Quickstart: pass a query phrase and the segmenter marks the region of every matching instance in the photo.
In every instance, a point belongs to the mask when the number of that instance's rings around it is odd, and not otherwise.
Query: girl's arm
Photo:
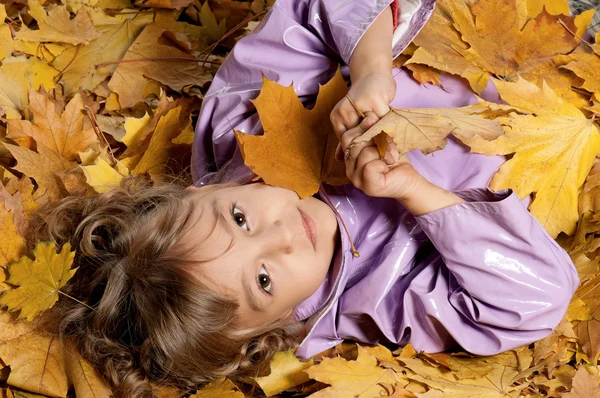
[[[320,86],[333,76],[339,64],[347,65],[360,40],[376,18],[389,6],[392,0],[288,0],[277,2],[252,34],[240,40],[234,47],[217,73],[209,90],[204,99],[195,134],[192,155],[192,173],[197,186],[206,183],[219,171],[224,175],[223,180],[234,180],[253,175],[244,164],[236,144],[233,128],[252,134],[261,134],[262,130],[256,111],[250,100],[257,96],[262,86],[262,75],[283,85],[293,84],[297,95],[303,100],[313,100]],[[406,47],[426,22],[434,7],[435,0],[397,0],[401,11],[398,19],[399,23],[395,31],[393,55],[397,55]]]

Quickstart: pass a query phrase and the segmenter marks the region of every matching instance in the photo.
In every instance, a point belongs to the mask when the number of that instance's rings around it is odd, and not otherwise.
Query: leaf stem
[[[58,290],[58,294],[59,293],[75,301],[80,304],[84,305],[85,306],[93,311],[95,311],[95,309],[94,308],[79,300],[65,293],[60,290]]]
[[[592,44],[580,37],[575,33],[571,31],[567,25],[559,18],[557,20],[559,24],[561,24],[565,29],[566,30],[576,38],[588,45],[590,47],[592,47]]]
[[[145,57],[141,58],[136,58],[113,61],[102,63],[95,66],[96,69],[100,69],[100,68],[115,64],[128,63],[142,62],[163,61],[179,61],[198,62],[198,63],[202,62],[212,64],[219,65],[222,63],[220,62],[206,61],[202,61],[198,59],[194,58],[178,57],[158,57],[154,58]]]

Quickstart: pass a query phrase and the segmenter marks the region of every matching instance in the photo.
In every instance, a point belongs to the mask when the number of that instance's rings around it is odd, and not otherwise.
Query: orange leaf
[[[267,184],[292,189],[302,198],[310,196],[317,192],[321,183],[325,182],[331,185],[341,185],[349,182],[346,177],[344,165],[336,161],[334,157],[338,141],[329,120],[329,115],[336,104],[348,91],[340,71],[326,84],[320,88],[316,104],[312,110],[305,109],[296,95],[292,86],[284,87],[265,78],[262,90],[257,99],[253,101],[256,107],[265,132],[263,136],[255,136],[234,131],[246,165],[262,178]]]

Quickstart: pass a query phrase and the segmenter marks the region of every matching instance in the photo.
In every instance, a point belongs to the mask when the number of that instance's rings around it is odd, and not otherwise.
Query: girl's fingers
[[[352,180],[354,185],[358,188],[362,188],[364,186],[367,179],[367,170],[377,165],[373,163],[379,163],[385,167],[385,165],[380,159],[379,153],[377,147],[373,145],[362,149],[358,158],[355,164],[355,168],[353,172],[353,176]]]

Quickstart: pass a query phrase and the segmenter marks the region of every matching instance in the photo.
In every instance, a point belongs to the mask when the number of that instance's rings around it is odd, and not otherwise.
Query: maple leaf
[[[283,187],[293,190],[302,198],[310,196],[317,192],[322,182],[332,185],[340,185],[349,182],[345,174],[344,165],[335,160],[335,151],[338,141],[329,120],[329,115],[335,105],[348,91],[339,69],[335,76],[326,84],[320,87],[316,104],[312,110],[305,109],[296,95],[292,86],[284,87],[263,77],[263,86],[259,95],[253,102],[258,112],[264,131],[264,135],[254,136],[236,131],[235,135],[246,165],[270,185]]]
[[[59,54],[51,64],[62,72],[61,81],[64,85],[65,96],[76,92],[80,89],[94,91],[97,86],[113,73],[118,65],[103,65],[103,64],[117,61],[121,59],[144,27],[153,21],[153,15],[146,13],[119,15],[113,17],[107,16],[102,10],[92,9],[89,12],[92,17],[93,25],[101,35],[88,44],[68,48]]]
[[[399,358],[399,362],[403,364],[415,374],[407,374],[408,378],[425,384],[430,387],[444,392],[443,397],[453,398],[472,397],[484,398],[499,397],[503,397],[516,392],[526,387],[526,385],[512,386],[515,379],[519,372],[514,368],[491,363],[489,365],[492,369],[483,377],[479,378],[459,379],[454,376],[453,372],[441,368],[437,368],[429,365],[420,359]]]
[[[64,185],[58,176],[59,174],[76,166],[76,163],[70,162],[59,154],[49,149],[44,145],[38,145],[38,152],[37,153],[26,148],[22,148],[14,145],[3,143],[17,161],[17,164],[14,168],[28,176],[34,178],[40,188],[47,192],[50,199],[57,199],[64,196],[66,190]]]
[[[10,312],[21,310],[19,318],[26,318],[29,322],[39,313],[53,306],[58,299],[59,289],[73,276],[77,269],[70,269],[76,252],[71,252],[71,248],[68,242],[63,246],[61,252],[57,254],[54,242],[47,243],[39,241],[33,251],[34,260],[24,256],[9,265],[8,270],[10,275],[6,282],[19,287],[3,293],[0,297],[0,305],[7,306]]]
[[[192,398],[212,398],[216,397],[229,398],[244,398],[244,394],[238,390],[238,388],[229,379],[221,378],[210,383],[205,387],[189,397]]]
[[[594,398],[600,396],[600,380],[597,374],[593,374],[587,371],[585,367],[581,366],[573,378],[573,382],[571,391],[565,394],[561,394],[561,398]]]
[[[516,0],[493,0],[476,2],[443,0],[438,2],[433,16],[413,42],[420,47],[407,63],[426,64],[439,70],[465,77],[475,92],[480,94],[487,85],[489,76],[493,76],[503,80],[516,81],[520,76],[541,86],[542,78],[555,90],[581,106],[585,104],[570,88],[574,82],[571,76],[555,68],[554,55],[568,53],[576,47],[578,41],[564,27],[557,22],[557,18],[544,11],[529,21],[521,29]],[[560,16],[561,20],[573,33],[576,29],[572,17]],[[498,14],[506,17],[498,19]]]
[[[304,383],[308,381],[310,377],[303,371],[313,365],[313,359],[303,362],[299,361],[292,350],[288,350],[284,352],[279,352],[274,355],[270,363],[270,374],[267,376],[254,378],[265,394],[268,397],[278,394],[290,388]]]
[[[324,383],[330,384],[331,386],[312,394],[311,397],[318,398],[332,398],[346,396],[356,396],[357,394],[362,398],[374,397],[379,397],[383,394],[387,394],[381,383],[395,384],[400,380],[394,371],[377,366],[377,359],[371,355],[362,347],[358,345],[358,358],[354,361],[348,361],[340,357],[334,358],[324,358],[322,362],[307,369],[306,371],[311,378]]]
[[[86,150],[91,144],[99,142],[93,128],[84,129],[84,116],[81,111],[84,106],[80,95],[78,94],[70,101],[61,115],[57,113],[55,104],[46,96],[31,89],[29,96],[30,110],[33,114],[34,123],[23,120],[8,120],[8,132],[7,137],[15,140],[21,137],[32,137],[37,144],[41,144],[70,160],[78,159],[78,152]]]
[[[37,1],[28,2],[29,10],[29,15],[36,19],[40,30],[33,30],[29,29],[25,26],[16,34],[19,39],[24,41],[43,42],[62,42],[72,44],[88,43],[100,35],[94,28],[86,9],[81,9],[73,19],[70,19],[70,15],[65,6],[55,6],[48,14]]]
[[[501,97],[512,105],[531,114],[522,115],[515,113],[499,118],[502,125],[511,126],[504,129],[506,134],[491,142],[477,137],[463,137],[458,133],[454,135],[471,147],[471,151],[491,155],[505,155],[515,153],[513,157],[502,165],[491,181],[490,188],[494,190],[513,188],[521,199],[535,191],[535,199],[530,206],[530,210],[550,235],[554,238],[562,231],[570,235],[574,233],[578,218],[577,199],[578,191],[582,186],[595,158],[600,152],[600,135],[597,125],[574,106],[558,96],[552,89],[545,84],[540,88],[533,84],[522,79],[515,83],[495,81]]]
[[[371,140],[379,134],[384,133],[392,137],[397,150],[402,154],[415,149],[419,149],[425,154],[444,148],[447,142],[446,138],[448,134],[455,132],[465,136],[479,135],[487,140],[492,140],[504,134],[501,124],[495,120],[490,120],[484,117],[489,108],[478,105],[459,108],[434,108],[412,109],[393,109],[367,131],[353,141],[353,145]],[[508,113],[509,108],[500,105],[496,108],[503,113]],[[385,149],[380,151],[385,153]]]
[[[63,367],[64,360],[62,346],[57,338],[44,333],[34,323],[24,322],[13,322],[9,313],[0,310],[0,360],[11,368],[7,384],[29,391],[56,397],[65,397],[68,389],[68,378]]]
[[[108,84],[109,88],[118,95],[118,100],[121,107],[126,108],[132,107],[137,103],[144,100],[144,90],[149,81],[155,80],[177,91],[181,91],[188,86],[201,86],[212,80],[212,74],[207,72],[201,61],[196,62],[180,60],[178,58],[192,59],[190,54],[170,45],[165,44],[164,40],[159,40],[166,29],[157,24],[151,24],[146,26],[142,32],[131,46],[123,58],[123,61],[144,60],[144,62],[124,62],[119,64]]]

